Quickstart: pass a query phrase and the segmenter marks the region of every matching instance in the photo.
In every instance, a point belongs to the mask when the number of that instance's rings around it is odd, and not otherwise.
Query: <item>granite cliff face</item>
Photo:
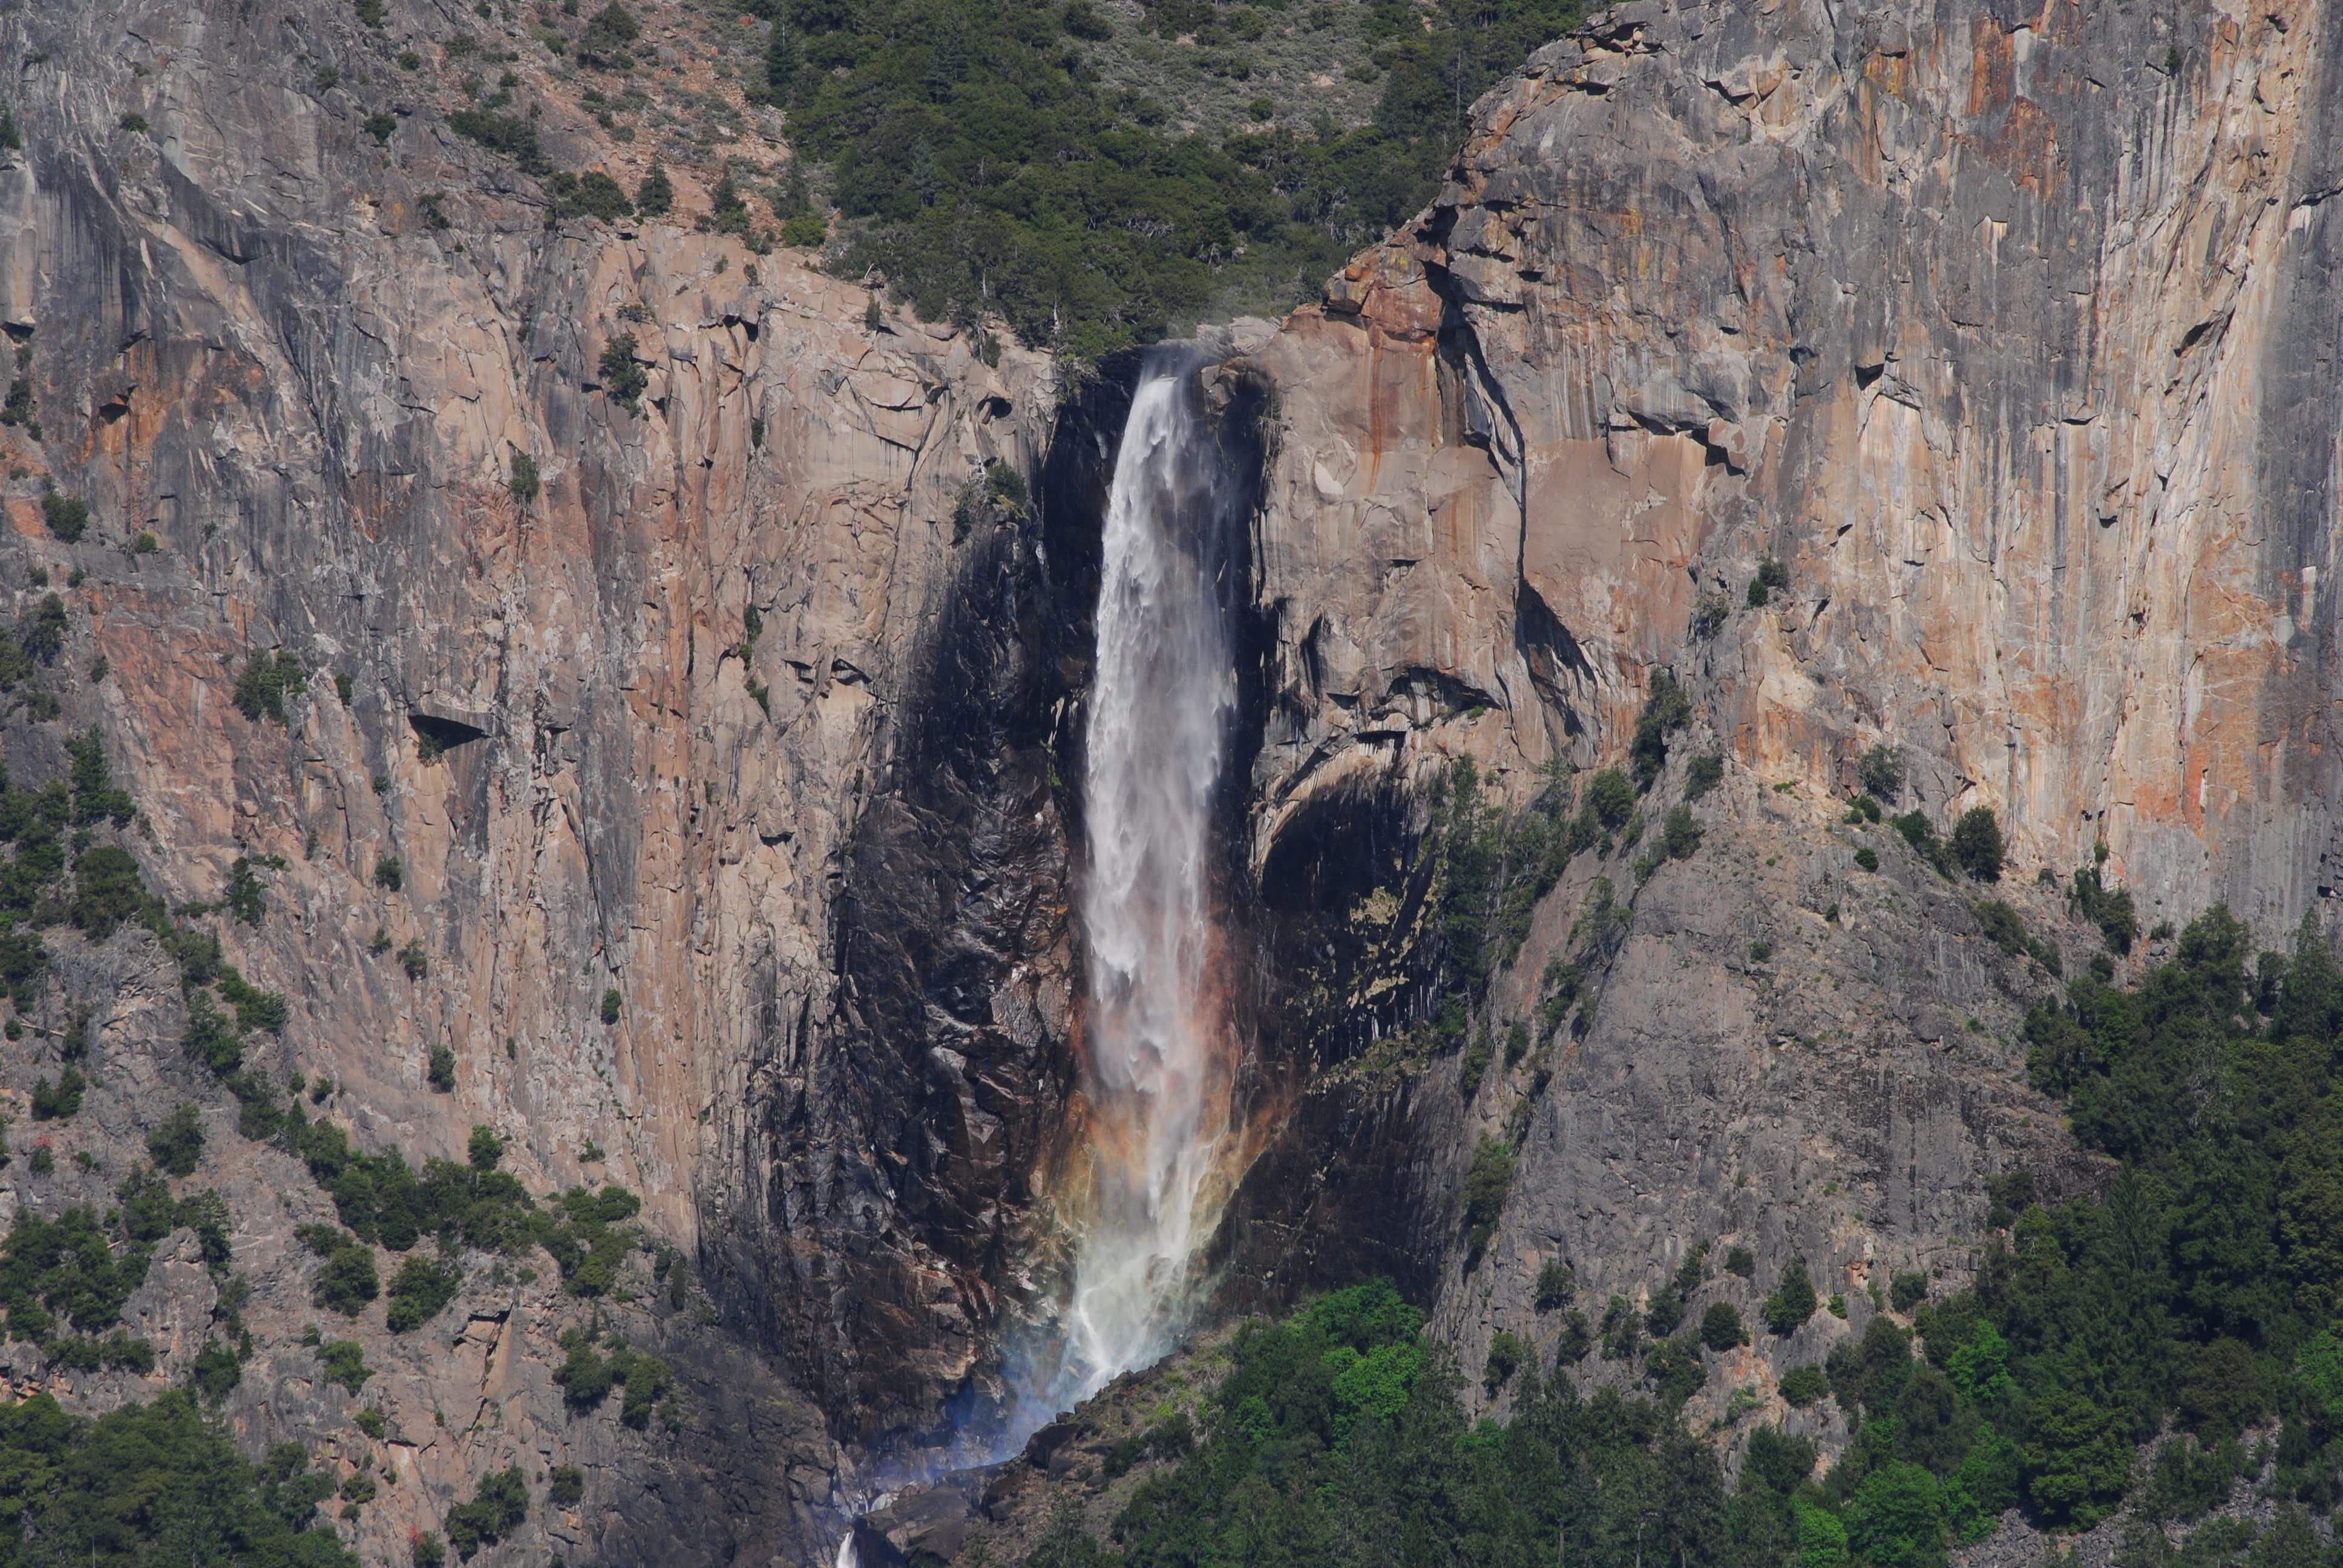
[[[1098,510],[1131,367],[1081,379],[997,338],[872,312],[869,292],[694,225],[708,198],[674,142],[677,216],[607,224],[549,206],[542,181],[453,133],[455,27],[519,45],[522,19],[302,5],[36,7],[0,17],[24,147],[0,155],[0,308],[40,421],[5,425],[8,614],[61,593],[65,645],[5,738],[20,782],[62,772],[65,735],[96,725],[142,815],[121,837],[171,907],[219,901],[239,859],[266,884],[260,920],[216,919],[231,963],[292,1005],[253,1063],[334,1083],[318,1105],[363,1147],[459,1158],[478,1123],[532,1189],[621,1182],[690,1275],[673,1294],[637,1254],[625,1302],[594,1307],[477,1256],[458,1304],[407,1337],[361,1322],[390,1435],[365,1438],[317,1373],[300,1224],[333,1212],[293,1156],[236,1138],[235,1101],[183,1056],[179,972],[146,931],[50,936],[57,970],[0,1080],[22,1101],[78,1006],[92,1009],[92,1108],[49,1135],[99,1167],[0,1172],[23,1209],[101,1200],[180,1099],[207,1107],[207,1182],[232,1197],[256,1352],[226,1409],[253,1442],[292,1434],[402,1476],[348,1531],[386,1550],[500,1465],[589,1467],[585,1514],[540,1526],[580,1553],[814,1561],[886,1462],[997,1403],[1005,1341],[1047,1313],[1064,1261],[1046,1196],[1080,1038],[1069,907]],[[1882,739],[1906,749],[1913,808],[1997,809],[2021,883],[2108,857],[2152,923],[2225,900],[2271,940],[2330,891],[2331,518],[2342,411],[2331,196],[2343,184],[2343,31],[2323,7],[1674,6],[1645,0],[1552,45],[1491,97],[1440,201],[1280,326],[1244,327],[1200,391],[1262,474],[1225,882],[1254,1049],[1242,1091],[1264,1145],[1215,1248],[1236,1307],[1383,1270],[1402,1279],[1469,1362],[1500,1327],[1554,1339],[1531,1282],[1560,1258],[1591,1302],[1656,1285],[1696,1241],[1748,1244],[1759,1269],[1704,1287],[1749,1306],[1798,1255],[1851,1309],[1711,1380],[1711,1412],[1862,1324],[1889,1269],[1967,1270],[1986,1176],[2023,1156],[2056,1183],[2093,1180],[2016,1077],[2016,1018],[2051,980],[1981,935],[1966,898],[1884,831],[1840,820],[1855,757]],[[1638,820],[1692,799],[1702,843],[1674,860],[1627,833],[1564,869],[1475,1015],[1535,1035],[1461,1092],[1462,1061],[1413,1045],[1440,952],[1427,858],[1434,779],[1469,755],[1503,803],[1529,802],[1547,765],[1616,763],[1659,671],[1692,699]],[[679,1369],[675,1418],[639,1433],[567,1409],[549,1368],[597,1312]],[[613,139],[558,75],[515,47],[512,85],[547,168],[607,167],[632,189],[655,149]],[[219,1319],[216,1282],[185,1255],[156,1270],[156,1376],[66,1387],[99,1404],[182,1378]],[[729,45],[688,10],[649,5],[645,49],[679,83],[722,94]],[[1520,1151],[1505,1208],[1467,1261],[1457,1190],[1484,1133]],[[307,677],[278,723],[232,700],[252,659],[282,654]],[[2097,937],[2030,884],[2006,894],[2075,967]],[[1541,1018],[1549,958],[1588,960],[1578,1000]],[[46,526],[44,486],[91,506],[78,543]],[[1770,558],[1788,583],[1755,608],[1743,588]],[[11,1386],[61,1386],[19,1345]],[[1687,759],[1714,750],[1724,780],[1698,793]]]
[[[1657,1287],[1694,1243],[1751,1244],[1758,1275],[1705,1287],[1747,1310],[1795,1256],[1851,1305],[1766,1359],[1744,1352],[1702,1398],[1723,1403],[1862,1324],[1891,1268],[1959,1279],[1974,1261],[1986,1177],[2017,1160],[2088,1183],[2016,1070],[2016,1020],[2050,977],[1983,940],[1961,896],[1887,834],[1840,820],[1859,754],[1882,741],[1904,749],[1911,806],[1939,823],[1989,805],[2011,839],[2011,883],[2105,860],[2154,925],[2226,901],[2274,944],[2331,892],[2331,565],[2338,327],[2328,204],[2338,157],[2336,19],[2322,9],[1655,5],[1610,11],[1483,101],[1453,180],[1414,228],[1354,263],[1252,360],[1279,388],[1277,455],[1257,540],[1260,602],[1278,621],[1249,829],[1262,900],[1317,907],[1321,925],[1390,931],[1330,971],[1354,1028],[1308,1037],[1296,1111],[1240,1206],[1250,1231],[1230,1240],[1240,1299],[1274,1299],[1373,1261],[1417,1282],[1470,1366],[1499,1327],[1552,1343],[1560,1326],[1529,1300],[1544,1261],[1572,1263],[1587,1308]],[[1548,959],[1586,956],[1596,874],[1641,890],[1571,1019],[1459,1100],[1453,1069],[1379,1075],[1361,1035],[1400,1029],[1422,995],[1387,956],[1427,940],[1400,871],[1432,778],[1463,755],[1521,803],[1547,763],[1619,763],[1658,675],[1680,681],[1694,711],[1642,809],[1690,801],[1707,832],[1692,857],[1634,873],[1634,844],[1574,860],[1488,995],[1490,1021],[1532,1020]],[[1469,1264],[1454,1200],[1474,1137],[1503,1131],[1520,1161],[1485,1261]],[[2005,895],[2077,966],[2100,944],[2051,889]],[[1725,782],[1702,796],[1685,759],[1714,749]],[[1786,580],[1760,608],[1744,590],[1769,561]]]

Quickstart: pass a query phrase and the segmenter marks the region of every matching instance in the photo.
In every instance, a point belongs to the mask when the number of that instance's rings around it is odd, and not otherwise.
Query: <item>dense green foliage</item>
[[[0,1565],[64,1564],[237,1563],[256,1568],[353,1568],[357,1561],[315,1516],[316,1505],[333,1492],[330,1479],[309,1469],[298,1445],[279,1445],[260,1466],[247,1462],[186,1392],[172,1392],[149,1404],[127,1406],[93,1421],[66,1414],[46,1393],[0,1409]]]
[[[51,1221],[24,1213],[11,1229],[0,1257],[0,1308],[5,1308],[7,1336],[46,1344],[63,1326],[85,1334],[111,1327],[118,1319],[124,1303],[146,1279],[151,1253],[150,1241],[127,1238],[119,1213],[103,1219],[90,1208],[75,1206]]]
[[[266,718],[282,726],[289,721],[285,699],[307,690],[307,676],[289,651],[280,648],[270,654],[251,654],[236,684],[232,699],[239,711],[255,722]]]
[[[1375,0],[1362,11],[1384,86],[1371,126],[1249,128],[1216,142],[1167,127],[1165,108],[1138,93],[1102,93],[1081,45],[1113,25],[1101,8],[1042,0],[764,0],[751,8],[777,17],[767,76],[802,154],[830,165],[836,202],[855,223],[840,271],[857,277],[875,265],[930,319],[1002,314],[1023,339],[1085,356],[1157,337],[1205,316],[1291,306],[1348,257],[1422,207],[1462,139],[1465,105],[1581,15],[1579,0]],[[1269,0],[1270,17],[1250,6],[1154,0],[1148,25],[1166,35],[1242,32],[1301,20]]]
[[[1179,1445],[1161,1445],[1169,1464],[1143,1481],[1111,1531],[1125,1562],[1154,1568],[1215,1563],[1350,1565],[1486,1563],[1570,1563],[1733,1562],[1728,1497],[1715,1449],[1692,1436],[1656,1402],[1605,1392],[1582,1402],[1566,1380],[1543,1381],[1533,1363],[1505,1372],[1516,1386],[1516,1415],[1509,1425],[1466,1423],[1456,1398],[1457,1381],[1417,1337],[1422,1317],[1380,1281],[1326,1297],[1281,1324],[1247,1324],[1231,1346],[1234,1367],[1209,1410],[1204,1446],[1182,1460]],[[1028,1561],[1057,1564],[1112,1561],[1063,1521]]]
[[[473,1500],[449,1507],[442,1523],[449,1542],[460,1556],[468,1559],[485,1543],[491,1543],[512,1532],[525,1520],[528,1510],[528,1497],[523,1472],[518,1465],[483,1476]]]

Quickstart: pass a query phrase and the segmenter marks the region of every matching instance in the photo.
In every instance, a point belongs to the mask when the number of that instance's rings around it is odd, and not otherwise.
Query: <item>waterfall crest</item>
[[[1135,391],[1116,461],[1105,523],[1084,779],[1088,869],[1080,910],[1087,946],[1087,1161],[1070,1207],[1079,1231],[1057,1396],[1061,1408],[1169,1351],[1187,1325],[1198,1292],[1191,1258],[1210,1234],[1224,1199],[1234,1044],[1212,899],[1212,810],[1235,701],[1229,547],[1232,487],[1217,444],[1194,407],[1192,351],[1152,351]]]

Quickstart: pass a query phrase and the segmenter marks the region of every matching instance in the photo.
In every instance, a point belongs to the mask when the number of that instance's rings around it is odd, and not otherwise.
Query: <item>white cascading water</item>
[[[1088,950],[1089,1164],[1071,1208],[1078,1231],[1063,1362],[1053,1392],[1061,1409],[1172,1349],[1194,1305],[1190,1258],[1209,1235],[1220,1206],[1219,1165],[1228,1131],[1232,1053],[1227,997],[1212,974],[1219,957],[1210,885],[1212,804],[1234,698],[1232,658],[1214,533],[1222,524],[1221,454],[1194,415],[1187,382],[1193,357],[1159,348],[1143,367],[1121,440],[1105,521],[1083,792],[1090,869],[1080,908]]]

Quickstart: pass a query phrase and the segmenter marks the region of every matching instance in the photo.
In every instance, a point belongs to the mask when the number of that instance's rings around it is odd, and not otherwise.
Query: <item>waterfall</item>
[[[1160,347],[1145,362],[1121,440],[1105,521],[1083,792],[1089,865],[1080,910],[1088,952],[1087,1159],[1070,1208],[1079,1229],[1057,1396],[1061,1405],[1086,1397],[1119,1373],[1161,1357],[1186,1328],[1197,1292],[1190,1259],[1210,1234],[1224,1199],[1233,1040],[1212,900],[1212,807],[1235,700],[1232,630],[1231,482],[1216,442],[1193,407],[1193,352]]]

